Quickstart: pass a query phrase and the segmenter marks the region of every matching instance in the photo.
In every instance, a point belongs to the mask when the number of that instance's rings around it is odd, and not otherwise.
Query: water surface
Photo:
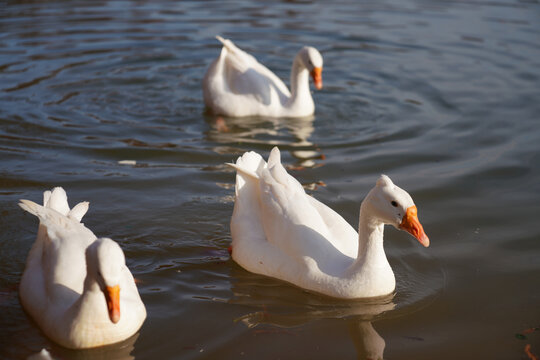
[[[366,358],[411,359],[526,359],[525,345],[540,355],[540,332],[515,336],[540,325],[540,222],[540,132],[537,125],[540,112],[540,4],[536,1],[453,1],[391,0],[367,3],[346,0],[328,3],[305,1],[182,1],[4,2],[0,11],[0,339],[0,358],[22,359],[46,347],[59,359],[160,359],[231,358],[266,359]],[[432,245],[426,250],[406,234],[387,227],[384,245],[398,281],[396,294],[382,299],[362,301],[333,300],[244,270],[228,258],[229,224],[234,198],[234,173],[224,165],[250,149],[267,156],[273,145],[280,145],[284,163],[311,194],[330,206],[356,227],[360,202],[383,172],[412,195]],[[110,236],[121,244],[149,313],[140,333],[123,343],[92,351],[69,351],[49,342],[21,308],[16,291],[38,222],[16,206],[20,198],[40,201],[42,192],[55,186],[66,188],[71,204],[87,200],[92,204],[83,222],[99,236]],[[221,50],[215,34],[230,38],[287,81],[294,53],[305,44],[317,47],[324,55],[324,90],[314,93],[317,114],[311,119],[218,118],[205,114],[200,84],[207,67]]]

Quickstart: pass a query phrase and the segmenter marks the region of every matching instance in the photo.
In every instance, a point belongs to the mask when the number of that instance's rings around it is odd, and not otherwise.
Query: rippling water
[[[255,1],[215,2],[126,1],[60,2],[7,1],[0,5],[0,358],[21,359],[48,347],[56,358],[103,359],[251,358],[256,359],[370,358],[415,359],[526,359],[525,346],[540,355],[540,332],[522,333],[540,325],[540,169],[540,46],[540,4],[536,1],[461,1],[392,0],[365,3],[348,0],[328,3]],[[359,204],[382,172],[412,194],[432,245],[426,250],[405,234],[387,228],[385,246],[399,284],[394,297],[368,301],[340,301],[312,294],[282,282],[246,272],[228,258],[229,222],[233,205],[234,173],[224,165],[248,149],[267,155],[273,145],[281,146],[284,163],[313,196],[330,205],[356,227]],[[16,290],[38,222],[17,207],[18,198],[40,200],[44,189],[63,185],[72,204],[86,200],[92,202],[84,223],[99,236],[110,236],[122,245],[148,311],[148,318],[138,335],[118,345],[91,351],[69,351],[49,342],[21,309]],[[205,115],[200,85],[205,70],[220,50],[215,34],[230,38],[287,80],[292,59],[299,47],[310,44],[321,50],[324,58],[324,90],[315,93],[316,116],[302,120],[253,118],[223,119]]]

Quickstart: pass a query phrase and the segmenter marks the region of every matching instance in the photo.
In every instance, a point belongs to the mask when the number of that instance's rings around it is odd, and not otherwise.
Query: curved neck
[[[383,243],[384,223],[374,219],[361,210],[359,222],[359,246],[357,259],[364,259],[364,262],[369,262],[378,260],[381,256],[386,260],[386,257],[384,251]]]
[[[365,273],[374,268],[386,267],[390,268],[384,249],[383,239],[384,229],[384,223],[369,214],[366,203],[366,201],[364,201],[361,206],[360,210],[358,234],[359,234],[358,254],[356,259],[351,266],[351,271],[357,270]],[[380,271],[374,271],[374,273],[378,273]]]
[[[297,56],[294,60],[293,65],[291,71],[291,96],[289,100],[289,106],[293,107],[298,106],[304,106],[308,105],[313,107],[314,105],[309,86],[309,73],[307,69],[303,65]]]
[[[99,284],[97,282],[93,277],[87,274],[84,283],[84,288],[82,293],[78,300],[73,304],[73,310],[77,317],[79,321],[83,318],[87,319],[86,320],[94,318],[101,314],[96,314],[96,309],[93,304],[97,303],[104,302],[104,295],[100,288]]]
[[[72,339],[82,337],[86,339],[89,333],[93,334],[97,332],[95,324],[107,324],[108,316],[106,301],[102,292],[98,284],[94,279],[87,275],[84,282],[84,286],[82,294],[74,293],[72,295],[74,301],[70,305],[58,303],[60,307],[66,306],[63,313],[52,321],[48,321],[47,327],[55,340],[64,346],[73,347]]]

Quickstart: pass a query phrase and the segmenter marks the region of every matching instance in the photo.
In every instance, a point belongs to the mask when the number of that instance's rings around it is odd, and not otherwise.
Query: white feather
[[[294,60],[291,72],[291,92],[287,87],[275,74],[259,62],[251,55],[237,47],[232,41],[217,36],[217,38],[224,45],[218,58],[214,60],[207,71],[203,81],[203,95],[206,106],[216,114],[234,117],[251,116],[294,117],[304,117],[314,114],[314,105],[309,86],[309,72],[315,67],[322,68],[323,63],[322,58],[318,51],[311,47],[306,47],[300,50]]]
[[[395,277],[383,251],[383,227],[386,222],[399,227],[398,213],[414,205],[409,195],[397,186],[375,186],[363,202],[360,213],[359,234],[336,212],[307,194],[299,182],[287,173],[281,162],[279,150],[274,147],[266,164],[260,155],[251,152],[245,154],[236,161],[237,174],[235,206],[231,220],[232,258],[247,270],[284,280],[306,289],[340,298],[357,298],[387,295],[395,289]],[[383,176],[377,184],[390,184],[392,180]],[[392,205],[393,198],[401,202],[398,208]]]
[[[40,219],[38,235],[29,253],[19,288],[22,305],[49,338],[66,347],[73,348],[87,348],[105,345],[121,341],[133,335],[141,326],[146,316],[146,311],[139,295],[132,276],[125,264],[123,252],[118,245],[111,240],[98,240],[94,234],[79,221],[88,209],[88,202],[82,202],[70,210],[67,201],[67,196],[64,190],[59,187],[44,193],[45,207],[28,200],[21,200],[19,206]],[[98,283],[112,277],[120,288],[120,299],[121,315],[120,320],[114,325],[110,320],[104,293]],[[90,247],[101,246],[102,242],[109,244],[112,250],[105,251],[99,256],[87,251]],[[102,278],[98,276],[98,267]]]

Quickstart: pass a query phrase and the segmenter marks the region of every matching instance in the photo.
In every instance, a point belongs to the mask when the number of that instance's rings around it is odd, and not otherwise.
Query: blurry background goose
[[[217,115],[224,115],[233,117],[254,116],[287,117],[302,117],[311,116],[314,112],[315,106],[310,92],[309,81],[310,75],[317,90],[322,88],[322,78],[323,60],[321,55],[317,49],[307,46],[302,47],[294,57],[291,68],[289,87],[276,75],[253,56],[239,48],[230,40],[217,36],[223,47],[220,53],[207,70],[202,83],[204,101],[209,111]]]
[[[69,2],[52,0],[44,2],[7,1],[2,3],[0,45],[0,358],[24,358],[47,347],[56,358],[74,358],[73,351],[64,357],[40,332],[23,311],[16,292],[25,261],[36,234],[32,215],[24,215],[17,205],[19,198],[40,199],[43,189],[58,185],[68,189],[73,204],[92,199],[91,215],[83,222],[97,234],[112,234],[124,251],[149,315],[132,349],[123,349],[138,359],[167,359],[213,357],[275,359],[287,348],[291,358],[328,357],[354,358],[357,354],[347,320],[317,317],[281,332],[279,327],[266,323],[251,329],[233,319],[268,308],[270,313],[307,312],[336,305],[332,302],[265,277],[248,273],[228,258],[229,222],[233,207],[234,173],[224,165],[250,149],[266,156],[278,140],[286,167],[303,167],[292,154],[298,141],[283,119],[236,122],[223,118],[232,131],[220,134],[213,125],[215,118],[204,113],[201,84],[205,71],[221,49],[215,34],[231,39],[283,79],[289,78],[292,57],[305,43],[315,47],[324,55],[324,90],[315,93],[316,111],[304,150],[318,151],[326,157],[312,159],[315,167],[289,171],[319,199],[338,211],[356,228],[359,200],[383,172],[409,192],[421,207],[421,220],[433,243],[428,251],[398,231],[386,231],[386,251],[396,276],[395,309],[381,313],[372,325],[385,341],[384,356],[391,359],[521,358],[527,343],[538,356],[538,331],[517,339],[514,334],[539,325],[540,223],[536,220],[540,211],[540,131],[538,125],[540,89],[539,7],[535,1],[460,1],[384,0],[375,2],[241,1],[234,3],[201,1],[107,1]],[[93,351],[75,353],[90,359],[100,357]]]

